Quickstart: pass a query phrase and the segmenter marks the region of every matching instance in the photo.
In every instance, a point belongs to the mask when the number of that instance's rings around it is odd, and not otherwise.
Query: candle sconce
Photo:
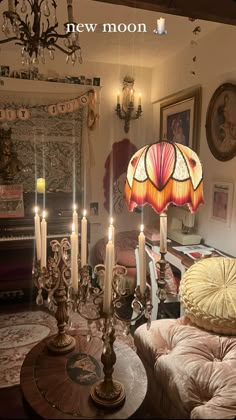
[[[112,290],[111,306],[108,313],[104,313],[103,308],[103,298],[104,292],[103,288],[105,275],[105,266],[101,264],[95,266],[94,272],[96,277],[94,283],[89,272],[89,265],[83,266],[80,270],[80,280],[77,294],[71,286],[70,293],[69,305],[88,321],[89,329],[87,339],[90,340],[93,335],[92,326],[95,322],[96,332],[102,333],[103,349],[101,359],[103,366],[104,378],[93,385],[90,394],[93,402],[99,406],[113,408],[120,406],[125,401],[125,390],[123,384],[113,378],[113,367],[116,362],[116,356],[113,345],[116,338],[116,331],[115,327],[117,322],[121,321],[123,325],[123,333],[128,335],[131,322],[138,320],[144,315],[147,320],[147,328],[150,328],[152,307],[151,300],[151,290],[148,284],[146,288],[145,293],[141,296],[139,287],[136,288],[135,296],[131,305],[136,314],[133,318],[124,316],[125,309],[130,298],[131,294],[128,288],[124,287],[124,282],[127,271],[125,267],[117,265],[113,267]]]
[[[34,263],[33,272],[33,281],[38,290],[36,301],[37,305],[43,305],[44,301],[43,296],[43,291],[46,291],[47,297],[48,307],[50,311],[55,312],[55,317],[57,321],[58,329],[58,333],[47,344],[49,350],[57,354],[61,354],[66,353],[74,349],[75,345],[75,339],[66,333],[66,327],[69,319],[67,301],[68,303],[68,292],[71,286],[71,265],[69,252],[71,248],[70,242],[65,237],[60,242],[56,240],[52,240],[50,244],[53,253],[53,257],[49,257],[48,260],[47,267],[40,267],[40,262],[38,261]]]
[[[134,83],[134,79],[132,77],[126,76],[123,81],[122,98],[122,104],[120,104],[120,95],[118,92],[117,99],[116,113],[120,119],[124,120],[124,130],[127,134],[128,133],[130,125],[130,121],[138,119],[141,115],[142,114],[141,99],[141,95],[139,95],[138,104],[136,111],[135,112],[134,105],[134,91],[133,87]]]

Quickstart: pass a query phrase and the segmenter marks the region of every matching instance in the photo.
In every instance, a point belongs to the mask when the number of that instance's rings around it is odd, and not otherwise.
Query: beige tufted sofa
[[[155,418],[190,419],[236,419],[236,337],[235,332],[236,310],[236,259],[230,258],[210,258],[193,265],[186,273],[181,282],[181,293],[185,308],[185,316],[178,319],[165,319],[153,321],[149,330],[143,325],[136,329],[134,339],[138,354],[146,367],[148,377],[147,408]],[[201,289],[205,286],[205,292]]]

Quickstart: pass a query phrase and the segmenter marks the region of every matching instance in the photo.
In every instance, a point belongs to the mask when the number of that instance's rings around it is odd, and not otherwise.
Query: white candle
[[[110,220],[110,224],[109,228],[111,233],[110,232],[111,236],[111,240],[114,246],[115,234],[115,229],[113,225],[113,219],[111,216]]]
[[[141,93],[139,93],[138,102],[138,106],[141,106],[141,97],[142,97]]]
[[[120,93],[118,90],[117,95],[117,104],[120,104]]]
[[[131,89],[130,94],[130,102],[133,103],[134,97],[134,93],[133,89]]]
[[[160,214],[160,252],[166,253],[167,251],[167,216],[164,212]]]
[[[162,34],[163,32],[164,34],[165,28],[165,18],[164,18],[160,17],[162,18],[157,19],[157,29],[158,33]]]
[[[45,179],[43,178],[38,178],[37,181],[36,190],[37,188],[37,193],[45,193]]]
[[[40,218],[38,214],[38,207],[35,207],[35,214],[34,219],[35,233],[36,247],[37,261],[40,261],[41,259],[41,240],[40,223]]]
[[[114,259],[114,246],[111,239],[111,231],[109,227],[108,242],[106,246],[105,265],[105,272],[104,287],[103,308],[103,312],[109,314],[111,309],[112,297],[112,281],[113,277]]]
[[[138,239],[139,249],[139,260],[140,280],[140,293],[143,295],[146,288],[146,262],[145,243],[145,236],[143,232],[145,226],[141,225],[140,232]]]
[[[72,225],[72,233],[70,237],[71,243],[71,283],[74,290],[76,293],[78,290],[78,236],[75,231],[75,227],[73,223]]]
[[[76,205],[74,205],[73,218],[73,223],[75,232],[78,236],[78,214],[76,210]]]
[[[86,210],[84,210],[84,215],[81,222],[81,265],[82,267],[87,264],[87,223],[86,214]]]
[[[43,218],[41,222],[41,268],[46,267],[47,263],[47,223],[45,219],[45,211],[43,211]]]

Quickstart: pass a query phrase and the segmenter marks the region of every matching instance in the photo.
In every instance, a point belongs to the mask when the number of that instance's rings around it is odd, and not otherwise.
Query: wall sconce
[[[127,134],[128,130],[129,132],[130,120],[134,120],[139,118],[140,117],[142,113],[141,100],[141,94],[139,94],[138,101],[138,106],[136,112],[134,109],[134,91],[133,87],[134,83],[134,79],[132,77],[126,76],[123,81],[122,97],[122,101],[120,104],[120,94],[118,91],[117,97],[117,101],[116,112],[119,118],[123,120],[124,120],[124,130]]]

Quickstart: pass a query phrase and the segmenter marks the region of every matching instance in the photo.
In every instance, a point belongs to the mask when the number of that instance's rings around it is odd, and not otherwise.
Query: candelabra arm
[[[103,341],[103,350],[101,358],[103,365],[104,378],[100,381],[94,384],[91,389],[91,396],[94,402],[98,405],[104,407],[115,408],[119,406],[124,402],[125,398],[125,390],[123,384],[118,381],[113,379],[112,376],[114,369],[113,367],[116,361],[116,356],[114,351],[113,344],[115,340],[115,329],[112,320],[108,315],[104,315],[104,326],[102,339]]]

